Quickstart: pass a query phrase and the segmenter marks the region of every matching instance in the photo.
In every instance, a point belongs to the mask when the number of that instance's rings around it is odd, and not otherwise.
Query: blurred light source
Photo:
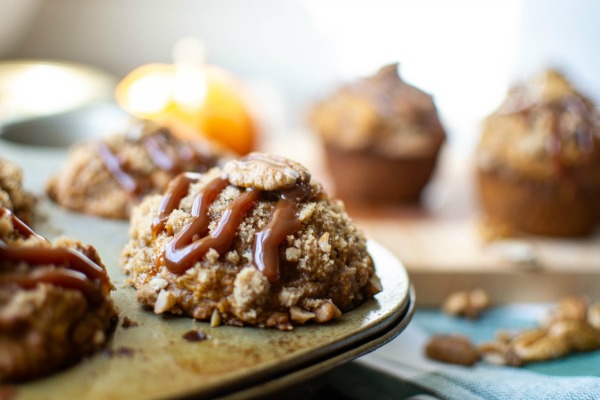
[[[149,64],[140,66],[128,74],[117,86],[115,94],[118,103],[122,108],[136,117],[153,120],[171,127],[174,133],[182,137],[191,138],[202,135],[219,143],[238,154],[246,154],[252,150],[256,139],[256,125],[244,100],[243,89],[234,77],[219,67],[204,63],[204,48],[198,40],[191,38],[184,38],[175,46],[174,53],[175,64]]]

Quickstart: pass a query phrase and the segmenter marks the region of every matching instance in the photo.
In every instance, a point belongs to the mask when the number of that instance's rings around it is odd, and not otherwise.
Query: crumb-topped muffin
[[[9,209],[21,220],[28,224],[32,222],[33,207],[35,203],[35,197],[23,189],[23,175],[21,169],[12,163],[6,160],[0,159],[0,207],[4,207]]]
[[[431,96],[403,81],[398,74],[398,64],[383,66],[375,75],[351,83],[343,87],[315,107],[311,116],[312,125],[324,143],[327,162],[335,184],[336,194],[346,201],[361,203],[390,203],[414,201],[418,199],[422,190],[428,182],[434,170],[440,149],[445,139],[445,132],[440,122],[435,105]]]
[[[482,208],[491,226],[497,226],[499,230],[557,236],[577,236],[589,234],[598,223],[600,198],[600,111],[590,100],[574,89],[562,75],[555,71],[546,71],[528,82],[512,88],[503,104],[485,120],[477,154],[478,185]]]
[[[164,196],[150,196],[135,209],[131,221],[131,240],[123,252],[123,265],[131,283],[137,290],[138,300],[158,313],[168,312],[188,315],[200,320],[210,319],[212,324],[251,325],[289,330],[294,325],[312,321],[320,323],[336,318],[381,290],[372,260],[367,251],[365,238],[352,223],[339,202],[331,200],[303,166],[286,158],[260,153],[252,153],[244,158],[228,162],[223,169],[215,168],[204,174],[182,174],[172,182]]]
[[[83,357],[104,347],[116,323],[117,313],[109,296],[112,285],[95,249],[70,239],[59,239],[53,244],[32,231],[7,208],[0,208],[0,382],[26,380],[45,375],[67,367]]]
[[[130,216],[131,208],[146,195],[162,192],[171,180],[181,172],[190,171],[203,172],[216,165],[223,153],[207,141],[184,141],[173,136],[169,129],[152,123],[139,121],[132,125],[126,133],[113,135],[103,140],[75,145],[64,167],[47,183],[47,194],[63,207],[89,214],[108,218],[125,219]]]

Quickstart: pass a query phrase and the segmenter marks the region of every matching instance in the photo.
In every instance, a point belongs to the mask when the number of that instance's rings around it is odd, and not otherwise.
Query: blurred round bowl
[[[53,115],[83,108],[97,102],[103,102],[112,101],[114,89],[117,82],[116,78],[105,72],[89,66],[79,64],[44,60],[11,60],[0,62],[0,124],[10,124],[29,119]]]
[[[5,141],[20,145],[40,147],[66,148],[77,142],[98,140],[111,134],[124,131],[131,119],[129,115],[113,103],[94,103],[94,104],[74,110],[46,116],[26,119],[6,124],[0,127],[0,142]]]

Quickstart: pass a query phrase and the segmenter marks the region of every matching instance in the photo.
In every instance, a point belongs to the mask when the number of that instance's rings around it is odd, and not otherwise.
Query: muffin
[[[7,208],[1,207],[0,212],[0,382],[27,380],[52,373],[65,368],[81,358],[102,348],[108,340],[117,320],[117,313],[109,296],[112,287],[107,274],[94,248],[70,239],[61,239],[52,244],[32,231]]]
[[[503,104],[484,121],[481,138],[477,151],[478,190],[482,208],[492,228],[497,227],[503,231],[555,236],[581,236],[590,234],[598,223],[600,198],[600,113],[591,101],[573,88],[569,82],[558,72],[550,70],[542,73],[526,83],[512,88]]]
[[[204,174],[182,174],[173,181],[163,196],[149,196],[134,211],[131,220],[131,240],[123,252],[122,263],[131,283],[137,290],[137,299],[158,314],[167,312],[187,315],[200,320],[211,320],[211,324],[249,325],[290,330],[295,325],[310,321],[320,323],[328,321],[355,307],[381,290],[363,234],[354,226],[338,201],[331,200],[303,166],[286,158],[260,153],[253,153],[241,159],[228,162],[222,169],[216,168]]]
[[[35,203],[35,198],[23,189],[23,176],[22,172],[17,166],[6,160],[0,159],[0,207],[4,207],[9,209],[21,220],[28,224],[32,222],[33,207]]]
[[[347,201],[358,203],[399,203],[418,201],[421,192],[431,177],[435,167],[440,149],[445,139],[445,132],[440,122],[432,97],[417,88],[406,83],[399,76],[397,63],[382,67],[375,75],[346,85],[315,107],[311,116],[311,124],[323,141],[327,163],[335,185],[336,195]]]
[[[126,219],[130,216],[131,208],[140,202],[145,195],[162,192],[171,180],[181,172],[190,171],[203,172],[216,165],[223,153],[206,141],[183,141],[173,136],[169,129],[149,122],[140,121],[132,125],[126,133],[114,135],[103,140],[76,145],[72,150],[65,166],[48,182],[46,190],[50,198],[65,208],[97,216],[118,219]]]

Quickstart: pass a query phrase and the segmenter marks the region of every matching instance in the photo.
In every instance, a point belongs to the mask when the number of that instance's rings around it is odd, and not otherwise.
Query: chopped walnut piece
[[[215,308],[211,316],[210,325],[212,327],[217,327],[221,325],[221,316],[219,311]]]
[[[551,315],[549,323],[565,320],[580,320],[585,321],[587,318],[589,303],[589,298],[582,296],[567,296],[560,300],[556,309]]]
[[[309,320],[315,318],[316,314],[296,306],[292,306],[290,309],[290,318],[294,321],[303,324]]]
[[[325,322],[338,317],[342,314],[340,310],[331,302],[325,302],[320,306],[314,310],[315,316],[315,321],[319,323]]]
[[[569,343],[561,337],[548,335],[543,332],[535,334],[525,340],[520,340],[517,337],[514,342],[510,344],[509,355],[509,363],[516,366],[537,361],[543,361],[563,357],[571,351]]]
[[[383,287],[380,280],[378,276],[374,274],[371,277],[367,282],[364,289],[364,293],[368,296],[372,296],[376,294],[381,292],[383,289]]]
[[[319,246],[320,249],[325,253],[329,253],[331,250],[331,246],[329,243],[329,232],[325,232],[320,238],[318,242]]]
[[[491,364],[498,365],[505,365],[509,364],[509,357],[508,355],[509,351],[509,347],[506,342],[498,341],[493,342],[487,342],[477,346],[477,348],[483,361]]]
[[[232,184],[239,187],[270,191],[288,189],[292,187],[297,183],[306,182],[310,182],[310,174],[306,168],[300,164],[291,160],[275,155],[255,152],[250,154],[239,160],[233,160],[229,162],[224,166],[224,170]]]
[[[600,331],[592,326],[586,320],[565,320],[554,323],[548,330],[548,335],[562,338],[565,342],[569,343],[572,350],[579,351],[588,351],[600,348]]]
[[[154,290],[154,291],[158,292],[162,289],[166,288],[168,284],[168,283],[165,279],[158,277],[154,277],[149,281],[148,286]]]
[[[177,301],[177,297],[171,292],[166,290],[161,290],[158,295],[156,301],[154,308],[154,312],[157,314],[163,313],[171,309],[175,305]]]
[[[600,348],[600,330],[588,321],[588,302],[586,298],[571,296],[562,299],[549,322],[544,326],[537,328],[523,331],[515,335],[502,335],[497,341],[483,344],[478,348],[484,360],[492,363],[519,366],[532,362],[538,362],[563,357],[575,351],[590,351]]]
[[[446,312],[453,315],[463,316],[472,319],[478,318],[482,311],[490,307],[491,302],[489,296],[483,289],[476,289],[471,291],[461,291],[452,293],[444,302],[441,308]]]
[[[589,306],[587,314],[587,319],[590,325],[591,325],[597,329],[600,329],[600,302],[596,302]]]
[[[290,247],[286,249],[285,256],[287,261],[293,262],[297,262],[299,259],[301,255],[301,250],[297,248],[294,247]]]
[[[480,358],[479,353],[467,337],[460,335],[436,335],[431,338],[427,344],[425,350],[427,357],[438,361],[469,366],[475,364]]]

